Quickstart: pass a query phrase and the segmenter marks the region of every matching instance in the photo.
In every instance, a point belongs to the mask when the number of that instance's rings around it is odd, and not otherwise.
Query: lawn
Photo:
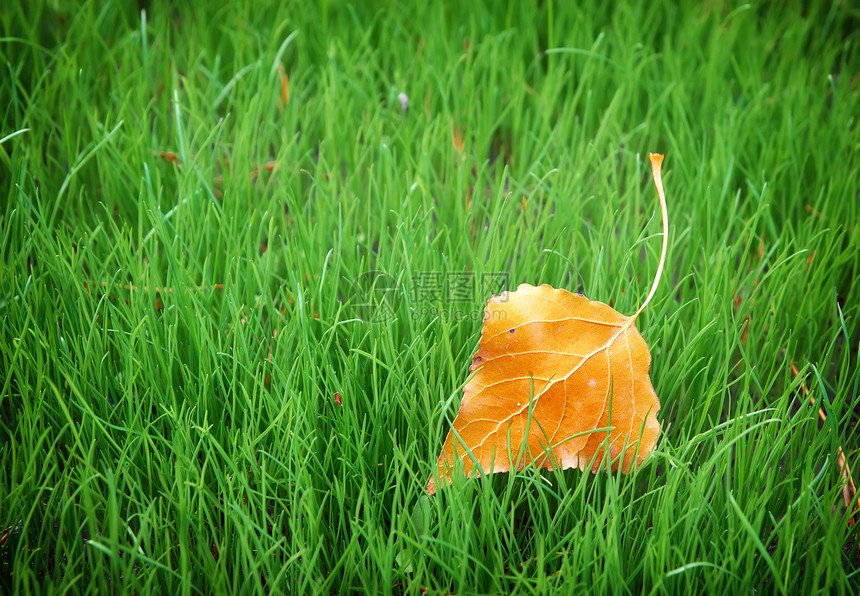
[[[552,3],[328,2],[13,2],[0,14],[0,593],[560,593],[855,593],[860,585],[860,549],[845,461],[860,483],[860,48],[860,12],[849,3]],[[661,218],[647,153],[662,152],[670,223],[667,265],[653,299],[636,322],[651,351],[650,379],[660,400],[661,435],[653,453],[633,471],[523,470],[455,481],[429,497],[425,490],[463,395],[489,297],[522,284],[551,284],[633,313],[651,289],[661,252]]]

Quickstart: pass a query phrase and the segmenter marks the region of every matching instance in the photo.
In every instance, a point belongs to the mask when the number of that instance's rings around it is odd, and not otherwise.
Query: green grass
[[[608,2],[470,5],[468,10],[435,3],[256,3],[162,3],[85,2],[72,8],[56,2],[12,2],[0,14],[0,592],[317,593],[527,593],[850,592],[860,584],[857,535],[848,522],[837,459],[840,444],[860,481],[860,301],[860,78],[860,13],[849,2],[740,5],[656,2],[623,8]],[[652,351],[651,379],[660,398],[663,433],[653,456],[633,474],[525,470],[455,483],[429,499],[423,492],[460,402],[487,297],[525,282],[567,288],[631,314],[648,292],[659,256],[659,212],[647,165],[648,151],[665,153],[665,181],[672,224],[667,268],[655,298],[636,323]],[[434,300],[418,291],[435,273],[449,286]],[[452,121],[465,140],[463,160],[452,143]],[[289,101],[282,103],[279,64],[289,77]],[[375,272],[393,291],[366,289]],[[396,96],[402,91],[412,103],[404,115]],[[181,166],[159,156],[175,152]],[[810,406],[802,382],[818,401]]]

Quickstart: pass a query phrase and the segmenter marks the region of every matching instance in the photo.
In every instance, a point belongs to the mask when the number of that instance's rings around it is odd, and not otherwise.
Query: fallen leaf
[[[289,100],[288,83],[288,78],[284,69],[283,65],[279,63],[278,68],[280,77],[281,99],[280,97],[281,106],[286,106]]]
[[[169,162],[179,165],[181,165],[178,155],[170,151],[166,152],[162,150],[159,154],[161,158],[165,159]]]
[[[661,177],[662,155],[651,154],[652,172],[659,197],[663,219],[663,247],[658,269],[649,295],[633,316],[625,316],[606,305],[552,286],[522,284],[514,291],[491,297],[485,309],[482,336],[470,370],[475,373],[465,386],[461,406],[438,459],[438,471],[428,482],[427,493],[435,494],[437,477],[444,483],[450,483],[454,461],[462,459],[464,475],[471,476],[477,463],[482,474],[510,471],[515,463],[518,470],[531,463],[544,468],[560,467],[599,470],[608,455],[611,467],[627,472],[633,463],[641,463],[655,447],[661,426],[655,417],[661,406],[649,378],[651,357],[646,343],[635,326],[635,320],[655,294],[664,266],[668,243],[668,219]]]
[[[453,144],[459,155],[461,159],[465,159],[464,148],[464,138],[462,132],[458,133],[454,122],[452,118],[451,122],[451,126],[452,138]]]
[[[860,497],[857,496],[857,491],[850,468],[843,452],[841,445],[837,446],[837,464],[842,474],[844,482],[842,491],[845,508],[850,511],[850,516],[848,520],[848,526],[855,526],[855,515],[860,508]],[[801,385],[804,395],[808,397],[812,406],[816,405],[815,400],[805,382],[801,379]],[[826,422],[827,418],[825,411],[819,406],[818,413],[821,422]],[[800,374],[796,366],[792,361],[791,366],[791,370],[795,378]],[[829,433],[830,426],[825,426]],[[851,502],[856,500],[856,505]]]

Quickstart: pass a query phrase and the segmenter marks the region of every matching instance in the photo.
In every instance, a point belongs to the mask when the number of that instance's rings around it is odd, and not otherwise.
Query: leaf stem
[[[652,174],[658,194],[661,210],[663,226],[663,239],[661,255],[658,267],[653,284],[649,293],[645,300],[636,312],[629,318],[634,321],[645,308],[652,298],[656,291],[657,287],[662,275],[668,248],[668,228],[669,222],[666,201],[662,182],[661,169],[664,156],[662,154],[650,153],[649,157],[651,164]]]

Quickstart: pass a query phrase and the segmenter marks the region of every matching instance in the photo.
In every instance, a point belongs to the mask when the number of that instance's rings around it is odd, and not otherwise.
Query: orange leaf
[[[286,74],[282,64],[278,63],[278,67],[280,78],[281,95],[282,105],[286,105],[289,101],[288,82],[288,78]]]
[[[453,119],[451,121],[451,128],[453,145],[458,152],[461,158],[465,158],[464,149],[464,142],[463,133],[458,133],[455,126]]]
[[[169,162],[174,163],[178,165],[182,165],[179,158],[175,153],[168,151],[169,152],[161,151],[159,155],[160,157],[165,159]]]
[[[477,463],[484,474],[502,472],[531,463],[548,469],[555,466],[599,469],[608,455],[612,468],[627,472],[633,463],[641,463],[655,447],[660,428],[656,415],[661,406],[649,378],[650,353],[634,322],[656,291],[663,268],[668,245],[668,218],[660,173],[663,155],[650,155],[663,217],[663,250],[655,279],[648,297],[633,316],[624,316],[605,304],[551,286],[521,284],[516,291],[492,297],[486,306],[481,340],[470,370],[476,373],[466,385],[460,410],[446,439],[438,461],[438,479],[449,484],[454,461],[461,459],[466,476],[471,476]],[[436,479],[431,475],[426,491],[435,494]]]

